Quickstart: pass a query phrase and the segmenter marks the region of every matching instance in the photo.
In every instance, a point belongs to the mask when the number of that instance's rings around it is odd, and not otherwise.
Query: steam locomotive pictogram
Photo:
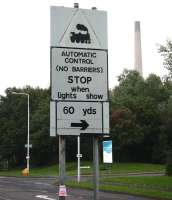
[[[77,24],[76,26],[76,30],[75,32],[71,32],[71,34],[70,39],[72,43],[83,43],[90,44],[91,42],[90,35],[88,31],[88,28],[82,24]]]

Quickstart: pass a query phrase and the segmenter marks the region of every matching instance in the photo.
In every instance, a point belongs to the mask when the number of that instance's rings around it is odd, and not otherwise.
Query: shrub
[[[167,157],[166,170],[166,175],[168,176],[172,176],[172,149],[169,149],[167,153]]]

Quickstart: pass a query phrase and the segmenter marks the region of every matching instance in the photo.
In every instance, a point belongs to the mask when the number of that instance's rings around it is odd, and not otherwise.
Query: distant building
[[[141,76],[143,76],[142,65],[142,56],[141,41],[141,36],[140,25],[140,21],[135,21],[135,41],[134,39],[135,44],[133,45],[135,45],[134,52],[135,50],[134,55],[134,70],[138,71]]]

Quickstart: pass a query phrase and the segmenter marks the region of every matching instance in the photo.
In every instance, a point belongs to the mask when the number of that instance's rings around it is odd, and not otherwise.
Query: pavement
[[[0,200],[45,200],[43,199],[52,200],[57,200],[58,198],[58,187],[53,183],[57,182],[57,178],[50,177],[48,178],[39,178],[23,177],[19,178],[15,177],[0,177]],[[92,200],[94,199],[93,195],[93,191],[80,189],[67,188],[67,194],[68,196],[64,199],[67,200]],[[105,192],[100,191],[99,194],[99,200],[152,200],[149,198],[147,198],[129,195],[115,193]]]

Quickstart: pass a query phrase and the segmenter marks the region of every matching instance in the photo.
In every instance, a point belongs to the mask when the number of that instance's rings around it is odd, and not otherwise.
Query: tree
[[[33,113],[32,111],[31,124],[31,139],[33,147],[31,152],[32,160],[35,165],[44,165],[49,163],[55,160],[57,160],[56,155],[57,157],[57,141],[51,138],[49,134],[49,116],[50,118],[49,111],[49,99],[48,91],[44,89],[44,96],[42,93],[42,98],[38,103],[37,108]]]
[[[164,66],[169,72],[170,78],[172,75],[172,42],[171,40],[167,40],[165,47],[164,45],[160,45],[159,51],[164,58],[164,63],[163,61]]]
[[[127,108],[116,108],[118,109],[114,109],[111,113],[111,128],[113,143],[113,151],[114,161],[118,162],[121,161],[131,161],[131,148],[130,148],[137,140],[138,142],[138,134],[135,134],[135,120],[136,120],[135,116],[132,112],[132,111]]]
[[[165,153],[166,136],[167,132],[165,131],[161,117],[162,112],[161,107],[168,102],[169,95],[169,91],[165,85],[158,76],[152,74],[145,80],[135,71],[131,71],[125,70],[119,77],[119,86],[115,87],[111,94],[111,125],[113,133],[113,137],[118,139],[118,148],[120,146],[121,155],[125,153],[125,160],[128,159],[131,161],[158,162],[163,162]],[[126,122],[130,122],[128,127],[126,129]],[[162,148],[159,148],[160,144]]]
[[[7,96],[8,97],[4,97],[0,109],[0,125],[1,123],[0,130],[0,147],[2,159],[6,159],[8,160],[10,164],[19,163],[24,159],[24,141],[26,141],[25,133],[27,132],[27,115],[24,115],[24,113],[27,113],[27,102],[24,98],[20,98],[16,96],[16,98],[12,98],[14,97],[7,91],[6,90]]]
[[[25,96],[13,95],[10,91],[23,92],[30,94],[30,143],[34,146],[31,150],[31,165],[40,164],[46,164],[57,158],[56,157],[57,153],[54,154],[54,151],[57,151],[57,142],[49,137],[49,109],[50,93],[49,89],[32,88],[32,87],[27,86],[23,88],[8,88],[6,91],[6,97],[3,97],[3,100],[0,105],[0,152],[2,159],[6,159],[10,161],[10,165],[24,165],[26,161],[26,149],[24,146],[27,141],[27,100]]]
[[[172,176],[172,136],[171,132],[172,128],[172,96],[170,96],[166,104],[163,105],[161,109],[162,110],[161,114],[162,112],[161,118],[163,122],[163,127],[162,127],[164,130],[166,134],[165,135],[166,144],[165,142],[166,156],[166,175]]]
[[[171,99],[172,91],[172,84],[171,80],[172,76],[172,42],[171,40],[167,40],[166,45],[160,45],[159,51],[164,58],[164,63],[163,61],[164,66],[169,72],[169,76],[167,76],[163,79],[165,79],[165,85],[167,90],[168,90],[170,98],[166,106],[163,107],[165,108],[164,111],[165,117],[161,117],[163,118],[166,129],[167,135],[167,145],[166,158],[167,156],[166,162],[167,160],[166,169],[166,174],[168,175],[172,175],[172,157],[171,159],[172,153],[172,143],[171,130],[172,126],[171,126],[172,108],[172,103]]]

